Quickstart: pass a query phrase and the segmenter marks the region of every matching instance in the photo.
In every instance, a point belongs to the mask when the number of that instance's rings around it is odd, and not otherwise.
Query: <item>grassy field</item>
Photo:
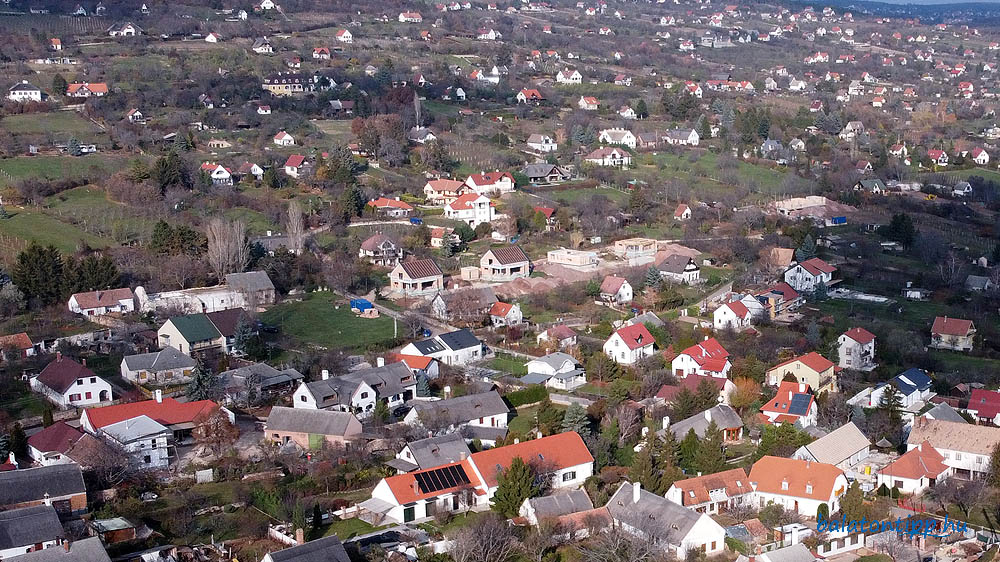
[[[508,424],[508,429],[510,433],[519,434],[525,434],[531,431],[535,426],[539,406],[533,406],[525,408],[517,408],[515,417],[511,418]],[[566,410],[565,406],[558,404],[552,404],[557,410]]]
[[[969,169],[955,170],[943,172],[947,177],[957,180],[965,180],[971,176],[979,176],[985,179],[1000,183],[1000,172],[995,171],[983,168],[971,168]],[[934,175],[929,173],[928,175]]]
[[[351,120],[313,120],[312,124],[324,134],[332,138],[333,141],[345,144],[353,138],[351,131]]]
[[[564,204],[569,204],[582,199],[588,199],[594,195],[601,195],[620,204],[627,202],[629,195],[616,189],[598,188],[575,188],[573,189],[545,191],[541,190],[537,193],[544,197],[555,200]]]
[[[0,126],[14,134],[44,134],[55,132],[61,137],[75,137],[82,142],[92,142],[102,131],[95,124],[73,111],[57,111],[48,113],[38,113],[11,115],[0,120]]]
[[[78,227],[59,220],[40,211],[24,209],[8,208],[10,219],[0,220],[0,236],[13,238],[23,242],[20,246],[27,246],[28,242],[33,240],[45,245],[51,244],[64,253],[71,253],[76,251],[79,242],[83,241],[95,248],[103,248],[113,244],[111,239],[86,232]],[[6,257],[7,249],[16,252],[22,249],[15,241],[5,240],[0,253]]]
[[[119,156],[99,154],[92,154],[79,157],[65,156],[27,156],[0,160],[0,170],[16,179],[38,178],[50,180],[85,177],[89,176],[102,177],[109,175],[125,167],[128,160]],[[1,176],[0,182],[6,181]]]
[[[356,316],[349,308],[349,303],[335,294],[318,292],[307,295],[303,300],[286,302],[273,307],[262,315],[262,321],[279,326],[283,334],[300,341],[325,348],[363,350],[372,344],[387,342],[393,339],[393,319],[385,315],[375,319],[363,319]]]
[[[490,368],[510,373],[516,376],[522,376],[528,373],[525,364],[527,360],[504,353],[498,353],[495,358],[490,361],[489,366]]]
[[[151,232],[153,222],[138,214],[131,207],[109,200],[103,190],[90,186],[81,186],[47,198],[44,212],[64,222],[76,223],[86,221],[94,224],[100,233],[119,241],[125,241],[143,238]]]

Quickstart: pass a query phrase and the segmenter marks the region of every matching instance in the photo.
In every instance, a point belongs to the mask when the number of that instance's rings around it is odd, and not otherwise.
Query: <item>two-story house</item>
[[[875,335],[863,328],[854,327],[838,337],[838,358],[839,368],[850,369],[867,372],[873,370],[878,366],[875,360]]]
[[[783,277],[785,282],[789,284],[793,289],[799,292],[813,292],[820,283],[829,285],[837,268],[818,258],[811,258],[800,263],[793,265],[785,272]]]
[[[436,293],[444,289],[443,273],[437,264],[431,259],[415,259],[410,261],[398,262],[389,275],[391,289],[405,296],[422,296]]]
[[[447,365],[462,366],[482,359],[488,350],[483,343],[468,329],[459,330],[439,335],[428,339],[409,343],[400,350],[400,354],[428,357],[435,359]]]
[[[631,286],[624,277],[612,276],[606,276],[602,282],[599,292],[599,297],[604,302],[619,305],[630,303],[633,298],[633,290]]]
[[[492,222],[496,217],[495,205],[487,196],[476,193],[467,193],[444,205],[444,216],[449,219],[464,222],[474,229],[480,224]]]
[[[754,464],[748,477],[753,488],[757,507],[762,508],[772,503],[806,517],[815,517],[821,504],[826,504],[829,514],[839,510],[841,498],[849,486],[847,479],[842,470],[833,465],[811,461],[770,456],[764,456]]]
[[[797,382],[806,384],[818,392],[831,391],[836,391],[837,383],[834,363],[815,352],[810,353],[784,361],[768,370],[766,375],[767,383],[775,387],[789,375],[793,376]]]
[[[716,339],[706,337],[704,341],[689,347],[680,352],[671,362],[671,370],[676,377],[683,378],[693,375],[720,378],[726,378],[732,365],[728,358],[729,354]]]
[[[692,285],[698,283],[700,279],[700,268],[690,256],[679,254],[671,254],[654,263],[662,278],[666,280],[687,285]]]
[[[98,435],[116,448],[129,454],[131,467],[141,469],[163,469],[169,467],[169,453],[168,444],[172,437],[172,432],[166,427],[148,416],[143,414],[103,426],[99,430]]]
[[[493,445],[498,440],[506,436],[510,408],[495,390],[486,392],[446,398],[441,400],[415,401],[402,421],[413,426],[421,426],[432,432],[442,432],[461,431],[463,435],[471,439],[478,439],[488,445]]]
[[[55,360],[51,361],[38,375],[30,379],[30,385],[33,390],[42,394],[49,400],[61,408],[79,407],[97,404],[112,400],[112,388],[110,384],[86,367],[85,359],[78,362],[63,356],[61,352],[57,352]]]
[[[655,340],[643,323],[621,327],[610,336],[603,346],[604,353],[615,362],[626,365],[631,365],[654,354],[655,348]]]
[[[743,302],[737,301],[733,301],[722,305],[713,312],[713,325],[717,331],[726,330],[731,330],[739,332],[751,326],[752,316],[751,312]]]
[[[515,190],[515,181],[512,175],[508,172],[501,172],[497,170],[493,172],[484,172],[470,175],[465,182],[466,186],[476,193],[482,195],[488,195],[509,193]]]
[[[700,513],[715,514],[727,511],[737,507],[752,504],[753,494],[748,475],[742,467],[711,474],[675,481],[665,494],[667,500]]]
[[[971,320],[945,317],[936,317],[931,328],[931,338],[930,347],[959,351],[969,351],[973,348],[976,331],[975,326]]]
[[[364,417],[371,415],[379,401],[383,402],[390,408],[394,408],[415,397],[417,380],[408,367],[401,362],[398,362],[331,377],[328,370],[323,370],[321,380],[301,383],[293,394],[293,404],[295,408],[332,410],[352,413]]]
[[[576,359],[567,353],[559,352],[554,352],[526,363],[527,374],[520,380],[527,384],[543,384],[553,389],[570,391],[586,383],[586,375]]]
[[[956,476],[967,479],[981,479],[988,475],[990,468],[990,460],[995,449],[1000,443],[1000,428],[982,425],[976,425],[918,417],[914,421],[906,443],[909,451],[927,442],[944,457],[943,463],[953,468]]]
[[[393,267],[397,265],[399,261],[403,256],[403,249],[390,237],[383,234],[376,234],[366,239],[360,246],[358,257],[380,267]]]
[[[617,527],[644,541],[656,540],[660,547],[681,561],[694,553],[703,553],[710,557],[725,551],[725,530],[706,513],[700,513],[642,488],[640,483],[623,482],[607,503],[606,509]]]
[[[511,245],[487,250],[480,259],[480,280],[491,282],[505,282],[520,278],[527,278],[530,274],[530,260],[519,246]]]
[[[455,180],[445,179],[435,179],[427,182],[423,189],[424,194],[428,202],[442,206],[454,201],[460,196],[471,192],[471,189],[463,182]]]

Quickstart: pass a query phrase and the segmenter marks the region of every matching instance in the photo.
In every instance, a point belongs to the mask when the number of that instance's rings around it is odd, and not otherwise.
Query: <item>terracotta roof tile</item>
[[[840,469],[832,465],[810,461],[769,456],[764,456],[754,464],[749,475],[749,480],[755,485],[758,492],[827,501],[835,494],[842,493],[846,490],[834,490],[837,478],[844,474]],[[787,481],[787,489],[783,489],[782,483]],[[811,485],[811,492],[807,492],[807,485]]]
[[[400,265],[406,273],[411,279],[420,279],[442,275],[442,271],[432,259],[422,259],[403,262]]]
[[[970,330],[974,329],[973,322],[969,320],[945,317],[936,317],[933,323],[931,330],[931,334],[938,334],[956,336],[967,336]]]
[[[650,333],[644,324],[635,324],[623,327],[614,332],[623,340],[630,350],[638,349],[655,343],[655,339]]]

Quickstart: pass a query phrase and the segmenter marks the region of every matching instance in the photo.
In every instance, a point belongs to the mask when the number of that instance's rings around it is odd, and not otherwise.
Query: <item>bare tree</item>
[[[304,248],[305,238],[305,232],[303,214],[301,206],[296,200],[292,200],[289,204],[287,211],[286,229],[290,247],[289,250],[297,254]]]
[[[213,218],[208,224],[206,232],[208,242],[206,256],[209,265],[220,281],[229,273],[242,272],[249,260],[250,248],[247,237],[247,225],[241,220],[228,221],[223,218]]]
[[[506,520],[494,514],[490,513],[478,518],[474,524],[464,526],[449,537],[452,541],[452,548],[450,553],[455,562],[510,562],[521,550],[520,544]]]
[[[632,562],[648,562],[665,558],[664,554],[666,545],[661,545],[655,534],[642,532],[633,534],[616,525],[601,533],[578,546],[579,551],[582,562],[618,562],[624,560]]]
[[[623,444],[633,437],[640,429],[642,421],[636,410],[625,404],[621,404],[613,410],[612,417],[619,423],[619,444]]]

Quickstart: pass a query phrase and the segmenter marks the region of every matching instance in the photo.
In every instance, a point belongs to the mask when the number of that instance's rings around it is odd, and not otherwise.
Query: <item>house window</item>
[[[807,494],[811,494],[813,492],[813,488],[811,484],[807,484],[806,488],[806,492]]]
[[[96,382],[96,377],[91,377],[90,379],[90,383],[93,384],[97,383]]]
[[[781,488],[783,490],[788,490],[788,482],[786,481],[782,481]]]
[[[76,384],[78,385],[82,385],[84,384],[84,380],[82,379],[77,379]]]
[[[955,460],[958,461],[962,459],[962,455],[960,452],[956,452],[955,455]]]
[[[365,399],[368,397],[368,393],[366,392],[362,392],[360,396],[361,399]]]
[[[716,550],[716,546],[717,542],[716,541],[712,541],[711,544],[711,550],[714,551]]]
[[[300,397],[300,401],[302,402],[306,402],[307,400],[306,396],[302,395]]]
[[[562,481],[565,482],[571,481],[575,479],[576,477],[576,472],[574,471],[569,471],[562,474]]]
[[[85,398],[89,400],[92,399],[92,393],[90,392],[86,392],[85,394]]]
[[[70,401],[72,402],[79,401],[81,397],[81,395],[77,393],[78,394],[71,394],[69,398]]]
[[[145,455],[144,458],[144,463],[146,464],[150,464],[151,462],[151,456],[147,455]]]

